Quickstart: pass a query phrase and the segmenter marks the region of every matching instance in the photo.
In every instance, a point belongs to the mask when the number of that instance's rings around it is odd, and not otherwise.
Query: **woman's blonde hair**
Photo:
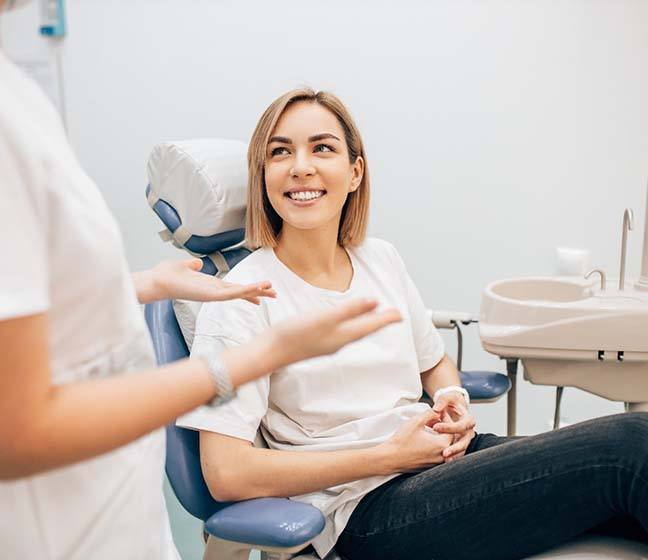
[[[356,246],[362,243],[366,235],[369,204],[369,177],[362,138],[348,110],[336,95],[323,91],[316,92],[310,88],[302,88],[290,91],[276,99],[266,110],[258,122],[251,139],[248,150],[248,191],[246,221],[246,244],[251,248],[276,246],[283,222],[272,206],[267,196],[264,170],[268,143],[278,121],[287,108],[298,102],[316,103],[326,108],[336,116],[344,132],[350,163],[354,163],[361,156],[365,163],[363,177],[357,189],[349,194],[343,208],[338,233],[338,243],[343,246]]]

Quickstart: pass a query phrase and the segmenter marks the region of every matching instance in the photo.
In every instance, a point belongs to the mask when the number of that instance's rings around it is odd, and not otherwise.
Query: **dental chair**
[[[161,144],[155,147],[148,162],[149,185],[145,191],[149,204],[164,226],[160,237],[202,259],[204,273],[222,276],[250,252],[243,246],[246,180],[246,144],[237,141],[210,139]],[[205,537],[209,536],[204,555],[205,560],[247,560],[251,549],[260,550],[262,560],[313,559],[317,557],[306,552],[296,558],[324,528],[325,518],[319,510],[309,505],[283,498],[262,498],[233,503],[219,502],[213,499],[202,476],[198,432],[173,425],[166,427],[167,440],[166,473],[177,499],[187,512],[203,521]],[[200,304],[167,300],[145,305],[145,315],[159,365],[165,364],[187,357],[193,336],[193,326]],[[534,558],[648,560],[648,548],[632,542],[596,537],[584,538]],[[507,392],[511,386],[505,375],[489,372],[462,372],[462,381],[474,402],[492,402]],[[461,370],[462,338],[460,324],[466,325],[476,321],[469,314],[431,313],[430,318],[440,328],[457,329],[458,365]],[[340,559],[333,550],[325,560]]]

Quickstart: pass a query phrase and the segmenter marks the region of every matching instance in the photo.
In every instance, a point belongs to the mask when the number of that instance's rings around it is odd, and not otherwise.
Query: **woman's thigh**
[[[439,465],[420,473],[403,475],[383,485],[365,497],[357,507],[336,546],[350,560],[358,558],[386,559],[415,558],[463,560],[521,558],[551,547],[621,515],[631,515],[648,530],[648,413],[635,413],[611,416],[589,421],[556,431],[522,438],[504,438],[489,434],[479,434],[473,441],[465,457],[450,463]]]

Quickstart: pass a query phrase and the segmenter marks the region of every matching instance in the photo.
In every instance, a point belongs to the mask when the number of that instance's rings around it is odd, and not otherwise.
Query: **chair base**
[[[253,549],[260,550],[257,545],[222,540],[212,535],[209,535],[202,560],[248,560],[250,553]],[[287,548],[264,547],[262,551],[262,559],[267,560],[286,560],[292,558],[303,549],[310,545],[311,541],[296,546]]]

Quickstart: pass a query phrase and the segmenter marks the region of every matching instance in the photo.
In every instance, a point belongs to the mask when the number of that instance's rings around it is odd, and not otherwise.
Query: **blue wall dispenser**
[[[40,0],[41,22],[40,33],[45,36],[52,37],[64,37],[66,33],[66,25],[64,0]]]

